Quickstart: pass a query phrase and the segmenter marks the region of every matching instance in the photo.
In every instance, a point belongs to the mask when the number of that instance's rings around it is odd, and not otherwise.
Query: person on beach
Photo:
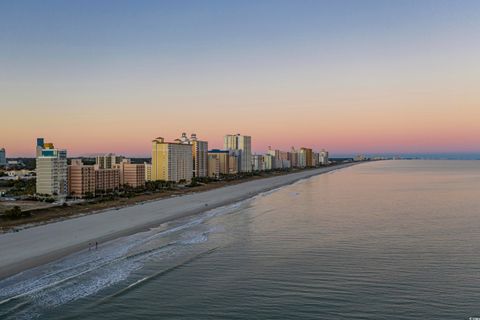
[[[95,245],[95,250],[98,250],[98,243],[96,240]]]

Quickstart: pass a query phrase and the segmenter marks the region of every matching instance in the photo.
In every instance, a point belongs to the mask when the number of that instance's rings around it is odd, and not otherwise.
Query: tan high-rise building
[[[239,164],[238,167],[240,172],[252,172],[252,163],[251,140],[251,136],[245,136],[238,134],[235,135],[226,135],[224,138],[224,149],[229,150],[238,151]]]
[[[73,159],[68,167],[68,188],[70,196],[78,197],[82,198],[86,196],[95,196],[95,171],[93,165],[84,165],[80,159]]]
[[[120,185],[127,185],[135,188],[145,186],[145,164],[132,164],[129,159],[123,159],[121,163],[113,165],[113,168],[119,169],[120,173]]]
[[[303,147],[300,149],[300,153],[303,153],[305,156],[305,166],[308,167],[312,167],[313,165],[313,153],[312,149]]]
[[[238,173],[238,158],[233,151],[225,150],[221,150],[215,149],[208,152],[209,157],[209,161],[215,160],[219,162],[219,174],[223,174],[225,175],[230,174],[234,174]],[[210,174],[209,172],[209,176],[211,176]]]
[[[216,154],[208,154],[208,176],[214,178],[219,178],[220,176],[220,157]]]
[[[197,139],[196,134],[192,134],[190,140],[192,145],[193,167],[193,173],[194,177],[206,177],[208,173],[208,141],[202,141]]]
[[[189,182],[192,180],[193,173],[192,146],[189,144],[165,142],[163,137],[158,137],[152,141],[152,180],[158,180],[178,182],[182,181]]]

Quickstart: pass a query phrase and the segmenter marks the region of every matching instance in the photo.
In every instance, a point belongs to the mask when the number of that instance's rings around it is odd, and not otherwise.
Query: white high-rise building
[[[226,135],[224,138],[224,149],[231,150],[238,150],[239,157],[240,161],[239,166],[239,170],[242,172],[252,172],[252,163],[251,140],[251,136],[245,136],[238,134],[235,135]]]
[[[181,139],[176,139],[176,141],[182,144],[190,144],[192,148],[192,155],[193,177],[207,177],[208,173],[208,142],[199,140],[194,132],[189,139],[186,133],[182,133]]]
[[[329,152],[324,149],[321,150],[319,154],[319,164],[324,165],[328,165],[329,163]]]
[[[52,144],[48,144],[41,152],[41,153],[36,159],[36,194],[44,194],[56,196],[60,198],[68,196],[68,177],[67,154],[66,150],[55,149]]]
[[[178,182],[182,181],[189,182],[192,180],[193,172],[192,148],[189,144],[165,142],[163,137],[158,137],[152,141],[152,158],[151,179],[154,181],[158,180]]]

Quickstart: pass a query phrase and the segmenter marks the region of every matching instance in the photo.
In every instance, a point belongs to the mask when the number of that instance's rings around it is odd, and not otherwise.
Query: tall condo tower
[[[252,163],[251,140],[251,136],[245,136],[238,134],[235,135],[226,135],[224,138],[224,149],[238,151],[239,157],[239,172],[252,172]]]
[[[182,181],[189,182],[192,180],[193,171],[192,150],[192,145],[178,142],[165,142],[163,137],[158,137],[152,141],[152,158],[151,179],[154,181],[158,180],[178,182]]]

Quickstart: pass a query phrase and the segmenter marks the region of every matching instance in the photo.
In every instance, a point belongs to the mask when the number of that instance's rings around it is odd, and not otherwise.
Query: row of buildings
[[[111,154],[96,157],[96,161],[95,165],[87,165],[83,164],[81,159],[72,159],[69,166],[67,162],[67,150],[56,149],[52,143],[45,143],[43,138],[38,138],[36,148],[36,190],[37,194],[41,194],[55,196],[62,198],[68,195],[78,197],[93,196],[100,193],[107,193],[118,189],[122,186],[140,187],[145,185],[145,164],[133,164],[129,159]]]
[[[169,181],[177,183],[189,183],[194,178],[218,178],[222,176],[247,172],[280,169],[313,167],[328,164],[328,151],[315,152],[309,148],[292,149],[288,151],[275,150],[270,148],[262,155],[252,154],[252,137],[238,134],[226,135],[224,139],[224,148],[209,150],[207,141],[202,141],[194,134],[188,136],[184,132],[180,138],[168,143],[162,136],[152,140],[152,155],[150,163],[134,164],[128,159],[114,154],[109,154],[96,157],[95,165],[86,165],[79,159],[72,159],[70,165],[67,164],[67,150],[56,149],[52,143],[45,143],[43,138],[38,138],[36,155],[37,173],[37,193],[64,197],[68,195],[79,197],[110,192],[123,186],[140,187],[145,185],[146,181]]]

